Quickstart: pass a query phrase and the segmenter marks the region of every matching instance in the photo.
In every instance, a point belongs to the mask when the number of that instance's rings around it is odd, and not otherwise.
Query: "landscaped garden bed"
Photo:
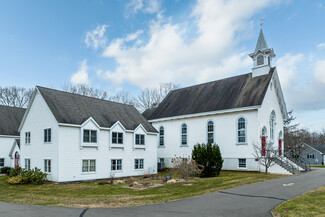
[[[124,181],[113,180],[113,184],[109,184],[110,180],[106,180],[65,184],[49,183],[41,185],[11,185],[7,183],[8,176],[4,176],[0,177],[0,201],[23,204],[42,205],[72,207],[119,207],[145,205],[165,202],[179,199],[201,195],[247,184],[259,182],[276,178],[283,177],[283,175],[277,175],[249,172],[221,171],[220,175],[216,177],[195,179],[190,179],[188,185],[181,181],[171,184],[163,184],[163,180],[169,172],[159,174],[159,178],[155,175],[152,179],[147,177],[138,177],[131,180],[143,185],[162,184],[160,187],[148,188],[145,190],[137,190],[125,188],[130,186],[131,182],[126,179],[120,179]],[[177,174],[173,174],[171,178],[178,179]]]

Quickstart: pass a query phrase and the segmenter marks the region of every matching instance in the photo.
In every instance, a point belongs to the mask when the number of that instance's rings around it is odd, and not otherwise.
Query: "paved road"
[[[22,216],[26,217],[30,216],[35,217],[43,216],[50,217],[59,216],[88,217],[111,216],[133,216],[149,217],[156,216],[219,216],[238,216],[242,217],[247,216],[251,217],[256,216],[271,216],[270,212],[274,207],[283,202],[299,195],[305,192],[325,185],[325,169],[318,169],[314,171],[298,175],[243,186],[218,192],[196,197],[160,204],[146,206],[119,208],[85,209],[51,207],[20,205],[4,203],[0,202],[0,216],[11,217],[11,216],[18,217]]]

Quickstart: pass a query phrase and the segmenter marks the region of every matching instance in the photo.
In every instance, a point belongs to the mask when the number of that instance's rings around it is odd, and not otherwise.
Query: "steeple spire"
[[[268,48],[263,32],[261,27],[258,39],[255,50],[256,53],[258,50],[262,50],[260,51],[267,49],[268,49]]]

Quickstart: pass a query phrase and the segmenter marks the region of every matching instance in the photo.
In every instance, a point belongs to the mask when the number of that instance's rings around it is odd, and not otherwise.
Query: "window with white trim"
[[[97,131],[95,130],[83,130],[83,142],[86,143],[97,143]]]
[[[246,168],[246,159],[238,159],[238,167],[241,168]]]
[[[136,139],[135,144],[138,145],[145,145],[145,135],[141,134],[136,134],[135,137],[135,141]]]
[[[111,171],[121,171],[122,169],[122,159],[112,159],[111,162]]]
[[[51,160],[49,159],[45,159],[44,162],[44,172],[47,173],[51,173]]]
[[[4,158],[0,158],[0,167],[4,167],[4,163],[5,159]]]
[[[314,159],[315,158],[314,154],[308,154],[307,157],[307,159]]]
[[[44,129],[44,142],[46,143],[50,143],[51,141],[51,128],[47,128],[49,129]]]
[[[213,121],[209,121],[207,125],[207,143],[214,143],[214,123]]]
[[[238,119],[237,126],[237,142],[240,143],[246,143],[247,139],[246,141],[246,122],[245,118],[242,117]]]
[[[160,146],[164,146],[164,128],[162,125],[159,130],[159,144]]]
[[[112,143],[115,144],[123,144],[123,133],[113,132],[112,133]]]
[[[82,160],[82,172],[85,173],[96,172],[96,160]]]
[[[275,137],[275,128],[276,120],[276,116],[274,111],[273,110],[270,116],[270,139],[273,141]]]
[[[182,124],[181,131],[181,145],[186,146],[187,144],[187,126],[186,124]]]
[[[29,132],[25,132],[25,144],[30,144],[31,140],[31,133]]]
[[[135,170],[139,169],[143,169],[144,167],[144,159],[135,159],[134,164],[134,169],[137,169]]]
[[[25,169],[30,170],[30,161],[31,163],[30,159],[27,159],[26,157],[25,162]]]

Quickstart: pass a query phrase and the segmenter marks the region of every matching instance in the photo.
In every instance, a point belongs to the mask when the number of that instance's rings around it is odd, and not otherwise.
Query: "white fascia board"
[[[322,152],[309,145],[305,143],[303,144],[318,152],[321,154],[324,154]]]
[[[230,109],[221,110],[209,112],[198,113],[194,114],[182,115],[170,117],[149,120],[149,122],[157,122],[169,120],[182,119],[196,117],[213,115],[218,114],[228,113],[244,111],[251,110],[256,110],[260,108],[261,106],[259,105],[257,106],[253,106],[245,107]]]
[[[19,140],[20,136],[8,135],[7,135],[0,135],[0,138],[18,138]]]

